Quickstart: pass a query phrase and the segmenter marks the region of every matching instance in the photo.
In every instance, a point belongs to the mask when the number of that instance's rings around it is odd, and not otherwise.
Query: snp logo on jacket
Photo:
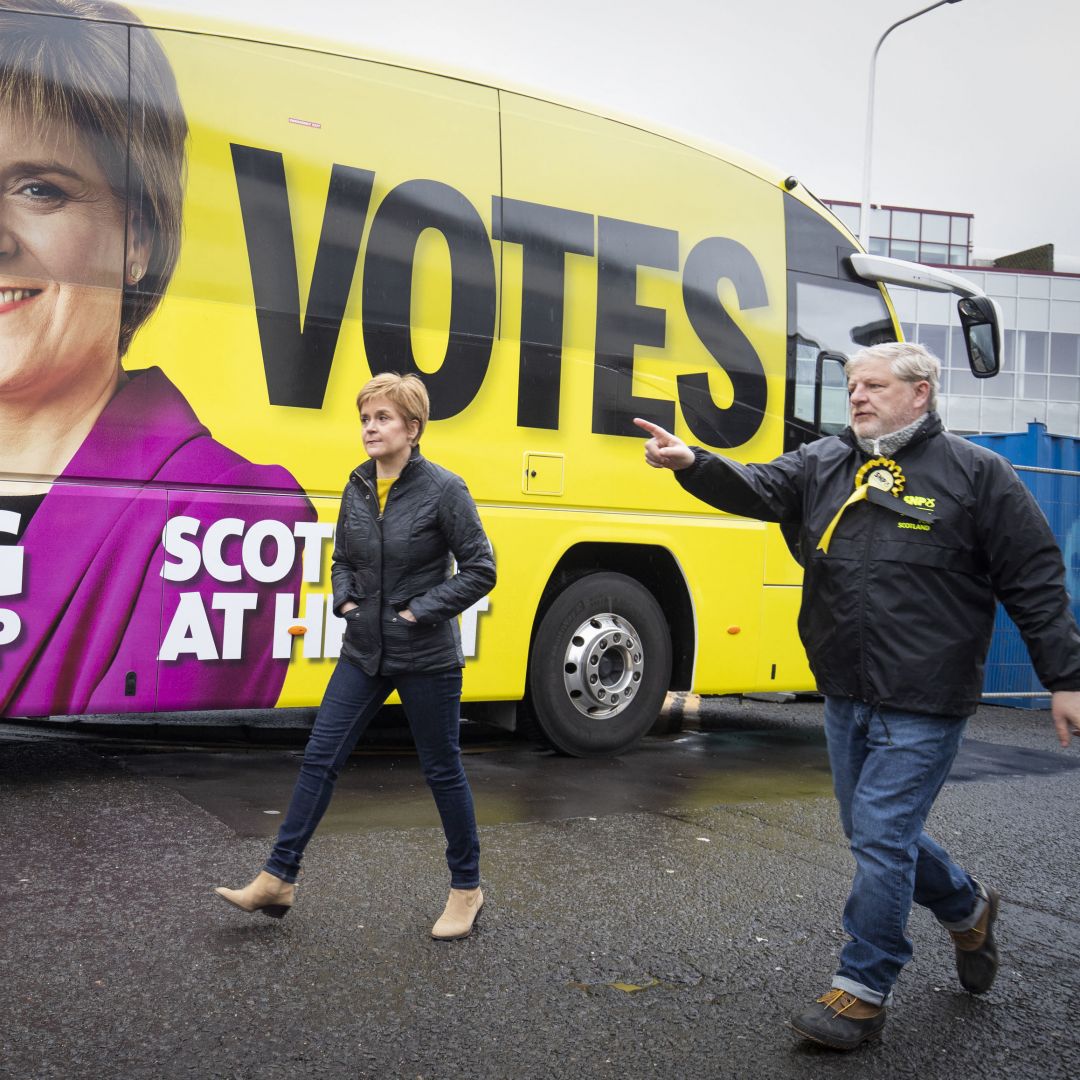
[[[23,592],[23,569],[24,549],[18,546],[0,547],[0,596],[17,596]],[[11,644],[18,638],[21,630],[21,621],[17,613],[8,608],[0,608],[0,646]],[[17,535],[22,517],[14,511],[0,511],[0,532]]]
[[[903,502],[921,512],[919,516],[921,520],[902,520],[897,523],[897,528],[921,531],[930,531],[932,526],[929,516],[935,509],[935,498],[910,494],[902,495]]]

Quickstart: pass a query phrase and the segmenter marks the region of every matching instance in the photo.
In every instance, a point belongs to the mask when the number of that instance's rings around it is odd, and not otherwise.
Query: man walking
[[[993,928],[1000,908],[998,891],[975,880],[923,831],[924,822],[956,756],[966,722],[979,703],[985,658],[992,632],[996,596],[1004,605],[1023,635],[1038,676],[1052,695],[1052,717],[1062,747],[1080,732],[1080,633],[1070,611],[1061,553],[1037,504],[1004,458],[944,430],[935,411],[940,362],[919,345],[893,342],[859,351],[847,363],[851,424],[841,435],[819,439],[767,464],[746,466],[688,445],[656,425],[636,420],[651,436],[644,449],[648,465],[671,469],[684,489],[720,510],[783,524],[798,533],[798,557],[805,571],[799,631],[825,704],[825,729],[840,818],[857,866],[844,914],[846,942],[830,990],[790,1019],[799,1036],[847,1051],[882,1031],[895,980],[913,952],[905,929],[913,900],[929,909],[953,938],[960,984],[975,995],[990,990],[999,963]]]

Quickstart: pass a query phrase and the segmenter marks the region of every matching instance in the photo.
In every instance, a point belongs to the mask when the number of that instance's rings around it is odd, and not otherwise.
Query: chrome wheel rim
[[[565,687],[571,703],[581,714],[595,718],[605,718],[617,715],[628,708],[641,685],[644,667],[644,656],[640,638],[632,624],[613,613],[595,614],[582,623],[572,635],[565,654],[563,666]]]

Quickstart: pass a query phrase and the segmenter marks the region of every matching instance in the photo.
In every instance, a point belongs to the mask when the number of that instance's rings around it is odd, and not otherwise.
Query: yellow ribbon
[[[833,534],[844,512],[852,505],[867,498],[870,488],[869,484],[864,484],[857,487],[853,493],[843,504],[834,516],[824,532],[817,546],[817,550],[823,550],[826,554]]]
[[[857,502],[866,500],[869,496],[871,489],[890,493],[895,499],[903,489],[906,481],[900,466],[892,459],[884,457],[876,457],[865,462],[855,474],[855,490],[841,506],[830,522],[817,545],[817,549],[827,553],[832,536],[844,512]]]

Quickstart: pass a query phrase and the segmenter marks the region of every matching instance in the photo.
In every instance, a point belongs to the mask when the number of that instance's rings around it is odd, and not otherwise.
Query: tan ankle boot
[[[478,887],[469,890],[451,889],[444,911],[432,929],[431,934],[433,938],[443,940],[454,940],[464,938],[471,934],[475,921],[484,902],[482,890]]]
[[[218,886],[214,891],[229,903],[249,913],[259,912],[273,918],[283,918],[288,912],[294,901],[295,885],[287,883],[265,871],[261,871],[249,885],[239,891]]]

